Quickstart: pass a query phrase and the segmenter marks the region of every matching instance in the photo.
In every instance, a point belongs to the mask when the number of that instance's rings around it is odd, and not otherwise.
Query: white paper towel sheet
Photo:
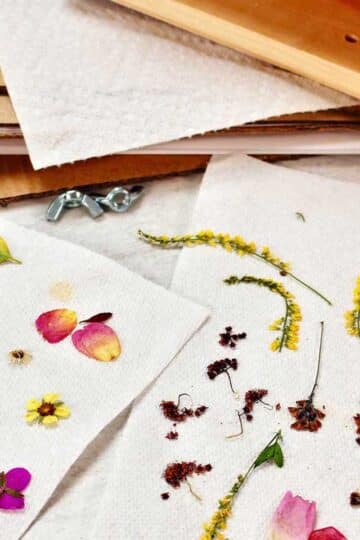
[[[282,494],[288,489],[318,503],[318,528],[333,524],[351,540],[359,537],[359,519],[348,503],[349,494],[358,484],[359,457],[352,417],[358,407],[357,381],[360,375],[357,340],[346,334],[343,324],[343,312],[351,307],[353,289],[360,264],[360,255],[357,249],[357,202],[360,196],[360,181],[337,181],[262,163],[242,155],[213,159],[205,176],[191,224],[185,232],[206,228],[240,235],[261,245],[268,245],[281,257],[293,263],[294,272],[329,296],[334,302],[333,308],[289,278],[283,278],[272,268],[248,257],[241,258],[223,251],[200,246],[183,250],[179,258],[172,289],[212,308],[213,316],[134,408],[122,436],[122,443],[110,477],[102,509],[98,514],[94,538],[114,540],[120,537],[152,540],[195,539],[200,536],[202,524],[215,512],[218,498],[226,494],[239,473],[243,472],[274,431],[281,427],[284,435],[285,468],[265,467],[255,473],[237,500],[227,534],[229,538],[263,539],[267,524]],[[282,314],[283,302],[267,291],[250,285],[227,287],[222,282],[223,278],[233,273],[270,277],[282,282],[296,297],[303,311],[299,352],[270,353],[268,346],[273,337],[268,328],[269,323]],[[268,402],[282,404],[281,412],[270,412],[257,405],[253,423],[246,423],[244,434],[239,440],[226,441],[225,436],[239,429],[233,409],[239,406],[230,393],[225,377],[210,381],[206,375],[206,365],[229,354],[239,359],[239,369],[233,376],[234,385],[242,394],[250,388],[263,387],[269,390]],[[325,337],[320,380],[314,404],[326,407],[326,417],[318,434],[290,430],[291,418],[286,408],[309,396],[316,368],[320,320],[325,320]],[[175,399],[180,392],[189,392],[195,404],[202,403],[210,407],[202,418],[178,425],[179,441],[168,441],[164,437],[170,424],[162,417],[158,406],[162,399]],[[185,485],[174,492],[162,478],[162,471],[170,461],[194,459],[214,466],[212,473],[193,479],[193,486],[203,497],[202,505],[193,499]],[[248,331],[248,337],[233,351],[225,351],[217,344],[218,334],[229,323],[238,331]],[[162,501],[159,494],[170,490],[170,501]],[[297,219],[296,212],[303,212],[306,222]],[[124,479],[124,486],[119,487],[118,478]]]
[[[2,337],[0,347],[3,361],[1,383],[2,404],[1,441],[2,471],[15,467],[25,467],[32,473],[32,481],[26,492],[26,510],[19,513],[1,512],[1,534],[10,540],[17,539],[31,523],[72,464],[104,427],[126,408],[135,397],[154,380],[201,324],[206,316],[206,310],[174,295],[134,274],[108,259],[79,247],[24,229],[6,221],[0,221],[1,235],[7,240],[14,254],[23,261],[22,265],[3,264],[0,269],[0,285],[2,305]],[[111,311],[114,315],[109,324],[118,334],[123,349],[119,359],[109,363],[98,362],[83,355],[74,348],[70,337],[57,344],[49,344],[40,337],[35,328],[35,320],[43,312],[61,307],[73,308],[81,319],[103,311]],[[48,392],[57,392],[71,409],[71,416],[54,429],[26,425],[24,418],[26,401],[31,398],[40,398]],[[72,285],[73,295],[66,305],[50,296],[49,289],[57,281],[67,281]],[[33,358],[29,365],[18,367],[7,362],[8,351],[19,348],[31,351]]]
[[[105,0],[35,0],[30,3],[26,0],[2,0],[0,23],[0,62],[11,97],[25,137],[34,167],[38,168],[127,150],[240,124],[279,114],[349,105],[356,103],[353,99],[261,63],[192,35],[126,10]]]

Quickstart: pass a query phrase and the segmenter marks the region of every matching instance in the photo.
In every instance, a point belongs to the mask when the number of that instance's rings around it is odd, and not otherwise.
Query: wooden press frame
[[[112,0],[117,3],[141,12],[209,39],[221,44],[248,54],[326,85],[360,99],[360,0]]]

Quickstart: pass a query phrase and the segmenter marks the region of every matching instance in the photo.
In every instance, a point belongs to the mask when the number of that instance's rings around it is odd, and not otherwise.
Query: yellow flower
[[[353,299],[354,309],[350,311],[350,310],[345,312],[344,317],[345,321],[344,324],[348,334],[352,336],[360,337],[360,276],[358,276],[356,281],[356,285],[353,294]]]
[[[43,396],[42,400],[34,399],[29,399],[26,404],[26,409],[25,420],[29,423],[39,422],[47,426],[52,426],[57,425],[59,419],[68,418],[71,413],[70,409],[60,399],[59,394],[53,393],[48,393]]]

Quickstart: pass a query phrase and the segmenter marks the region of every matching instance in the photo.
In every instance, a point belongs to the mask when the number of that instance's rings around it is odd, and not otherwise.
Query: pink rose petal
[[[105,362],[114,360],[119,357],[121,350],[120,342],[115,332],[108,326],[102,323],[90,323],[82,329],[73,333],[72,340],[75,347],[83,354],[96,360]]]
[[[10,470],[6,474],[6,487],[10,488],[17,491],[23,491],[29,484],[31,480],[31,476],[30,472],[23,468],[15,468]]]
[[[315,503],[307,501],[298,496],[294,496],[289,490],[284,496],[274,514],[269,531],[268,530],[267,540],[308,540],[310,535],[314,528],[315,522],[316,507]]]
[[[23,509],[25,505],[24,498],[25,497],[14,497],[5,493],[0,496],[0,508],[6,510],[16,510]]]
[[[310,534],[309,540],[347,540],[345,536],[336,529],[333,527],[328,527],[326,528],[320,529],[315,531]]]
[[[75,312],[67,309],[57,309],[41,314],[35,322],[37,329],[44,339],[50,343],[57,343],[64,339],[69,335],[70,335],[77,325],[77,316]]]

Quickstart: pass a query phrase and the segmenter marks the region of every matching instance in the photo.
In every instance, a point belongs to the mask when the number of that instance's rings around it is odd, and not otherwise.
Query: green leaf
[[[274,459],[274,444],[270,446],[265,448],[259,455],[256,460],[254,464],[254,468],[255,468],[270,460]]]
[[[6,262],[11,262],[17,264],[21,264],[21,261],[12,257],[10,250],[7,243],[4,238],[0,236],[0,264]]]
[[[280,468],[282,468],[284,463],[284,459],[283,454],[281,447],[277,441],[274,445],[274,449],[273,458],[276,465]]]

